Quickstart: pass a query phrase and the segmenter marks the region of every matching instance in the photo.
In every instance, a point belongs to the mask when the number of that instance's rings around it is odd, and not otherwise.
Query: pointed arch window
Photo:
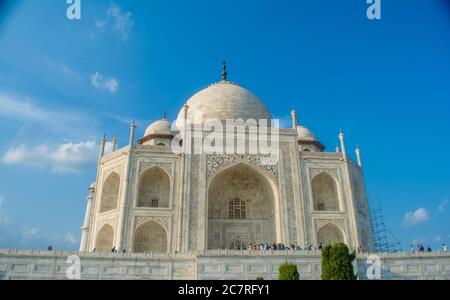
[[[229,219],[247,219],[246,202],[238,198],[235,198],[229,202]]]

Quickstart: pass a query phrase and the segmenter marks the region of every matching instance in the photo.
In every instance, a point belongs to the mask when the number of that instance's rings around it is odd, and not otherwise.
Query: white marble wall
[[[104,280],[111,279],[134,280],[208,280],[212,279],[225,280],[253,280],[258,277],[262,277],[268,280],[278,278],[278,266],[286,261],[296,263],[302,280],[319,280],[321,276],[321,257],[319,252],[306,252],[298,253],[280,252],[264,254],[260,253],[238,252],[211,252],[200,255],[162,255],[140,254],[86,253],[70,253],[9,249],[11,250],[0,250],[0,280],[16,280],[27,279],[46,280],[67,279],[66,272],[69,266],[66,259],[72,255],[79,255],[81,262],[81,280]],[[405,254],[386,254],[380,255],[381,263],[381,280],[423,280],[427,279],[438,280],[450,280],[450,253],[440,253],[422,254],[409,253]],[[358,259],[357,267],[360,280],[367,280],[367,255],[360,255]]]

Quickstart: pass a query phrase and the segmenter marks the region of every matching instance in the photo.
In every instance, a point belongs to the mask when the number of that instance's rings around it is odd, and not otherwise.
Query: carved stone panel
[[[140,175],[147,170],[148,170],[154,167],[158,167],[165,171],[169,174],[171,174],[172,170],[172,163],[153,162],[141,162],[139,165],[139,175]]]
[[[278,181],[278,165],[265,164],[264,161],[270,159],[270,156],[254,155],[246,155],[232,154],[228,155],[224,154],[216,154],[214,155],[209,155],[207,159],[208,178],[210,178],[219,172],[219,171],[228,166],[236,164],[240,162],[245,162],[262,170],[270,176],[276,181]]]
[[[135,218],[135,230],[142,225],[150,221],[153,221],[159,224],[165,228],[168,232],[169,227],[170,217],[164,217],[145,216],[140,216]]]
[[[345,221],[341,219],[317,219],[319,220],[315,220],[316,231],[328,224],[332,224],[337,226],[339,228],[344,232],[345,232],[344,227],[345,229]]]
[[[311,169],[310,170],[310,176],[312,181],[317,175],[318,175],[322,173],[326,173],[335,178],[336,179],[340,178],[339,177],[338,171],[337,169],[325,168],[313,168]]]

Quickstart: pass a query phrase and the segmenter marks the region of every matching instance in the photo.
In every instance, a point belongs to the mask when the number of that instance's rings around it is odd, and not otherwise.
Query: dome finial
[[[163,118],[163,119],[167,120],[168,119],[167,116],[167,111],[164,111]]]
[[[227,81],[227,77],[228,73],[227,72],[227,68],[226,61],[224,60],[222,68],[222,81]]]

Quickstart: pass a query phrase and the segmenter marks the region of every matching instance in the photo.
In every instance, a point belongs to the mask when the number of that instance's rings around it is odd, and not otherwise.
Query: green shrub
[[[297,268],[298,267],[294,264],[286,262],[286,263],[283,264],[279,266],[279,280],[299,280],[299,276],[300,278]]]
[[[348,248],[345,244],[340,243],[332,246],[328,244],[322,251],[322,280],[356,280],[356,277],[354,273],[354,269],[352,263],[356,256],[354,252],[351,254]]]
[[[258,281],[262,281],[265,279],[262,277],[257,277],[256,280]]]

